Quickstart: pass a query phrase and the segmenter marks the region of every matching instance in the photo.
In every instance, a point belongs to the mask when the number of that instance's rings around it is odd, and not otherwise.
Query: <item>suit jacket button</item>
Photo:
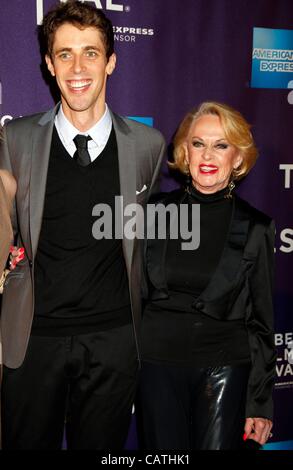
[[[196,303],[196,309],[201,310],[204,306],[203,302],[199,301],[197,302]]]
[[[33,264],[32,260],[29,260],[29,266],[32,267],[33,265]]]

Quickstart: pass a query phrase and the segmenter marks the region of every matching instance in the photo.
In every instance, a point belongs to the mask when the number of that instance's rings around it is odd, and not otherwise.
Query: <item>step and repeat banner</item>
[[[241,111],[251,124],[260,154],[257,164],[249,176],[238,187],[238,194],[276,220],[276,275],[275,290],[276,332],[275,339],[278,350],[275,391],[275,420],[272,439],[265,449],[293,449],[293,286],[293,54],[293,0],[98,0],[91,3],[104,10],[113,22],[118,66],[108,82],[108,104],[116,112],[142,121],[159,129],[169,144],[177,126],[187,111],[203,101],[214,100],[226,103]],[[56,2],[52,0],[0,0],[0,117],[2,125],[9,119],[49,109],[54,103],[47,79],[44,75],[37,35],[37,27],[44,15]],[[170,190],[177,186],[164,165],[162,183],[163,190]],[[133,420],[128,441],[128,448],[136,448],[135,424]]]

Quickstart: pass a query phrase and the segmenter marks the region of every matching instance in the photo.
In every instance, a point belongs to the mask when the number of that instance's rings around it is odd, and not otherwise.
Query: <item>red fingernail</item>
[[[20,248],[19,249],[19,253],[22,253],[20,254],[24,253],[24,248],[22,247]]]
[[[243,436],[243,440],[246,441],[247,437],[246,433],[244,433]]]
[[[13,252],[15,247],[11,245],[9,251],[11,254]]]
[[[26,255],[22,254],[18,256],[20,257],[17,258],[18,261],[20,261],[25,258],[23,257]]]

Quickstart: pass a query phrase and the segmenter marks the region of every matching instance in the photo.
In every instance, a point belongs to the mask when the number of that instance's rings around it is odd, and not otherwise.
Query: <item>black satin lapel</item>
[[[166,298],[168,295],[168,290],[165,270],[166,262],[166,257],[168,241],[170,237],[170,223],[167,223],[166,228],[166,237],[161,239],[156,238],[154,239],[147,238],[146,262],[148,277],[154,289],[155,289],[151,295],[152,299]],[[183,193],[181,197],[177,198],[167,197],[163,203],[165,206],[172,204],[177,206],[184,202],[184,198],[186,197],[186,193]],[[156,229],[155,234],[157,234],[158,222],[156,219],[155,223]],[[173,219],[171,214],[171,224]]]
[[[149,279],[152,285],[156,290],[163,291],[167,293],[167,288],[165,272],[165,263],[167,247],[167,239],[155,239],[147,241],[147,270]]]
[[[218,266],[208,285],[200,296],[201,299],[207,301],[213,300],[224,295],[231,288],[231,284],[237,280],[237,276],[241,272],[240,267],[248,235],[249,225],[249,216],[242,206],[241,202],[236,196],[233,201],[232,217],[228,234],[224,249]]]

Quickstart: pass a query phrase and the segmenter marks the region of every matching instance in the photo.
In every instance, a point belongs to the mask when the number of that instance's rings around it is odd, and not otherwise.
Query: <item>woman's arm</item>
[[[276,353],[274,342],[273,282],[275,225],[272,220],[264,234],[257,259],[255,265],[249,278],[250,296],[251,301],[249,307],[247,323],[251,355],[252,365],[247,391],[246,420],[245,432],[248,438],[254,439],[262,445],[269,435],[272,426],[273,406],[272,394],[275,375]]]
[[[13,176],[6,170],[0,170],[0,175],[6,194],[8,199],[9,207],[11,207],[14,198],[16,193],[17,185],[15,180]]]

